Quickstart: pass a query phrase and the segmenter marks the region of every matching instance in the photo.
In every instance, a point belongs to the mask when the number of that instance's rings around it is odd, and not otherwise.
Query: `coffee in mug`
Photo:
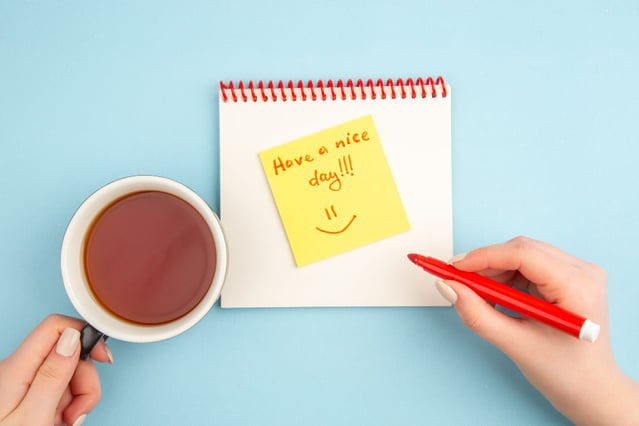
[[[96,300],[113,314],[127,321],[149,325],[166,323],[177,319],[191,311],[202,299],[208,290],[215,273],[216,250],[214,238],[205,220],[195,208],[177,196],[161,191],[143,191],[129,194],[116,200],[101,211],[89,228],[84,241],[83,260],[87,282]]]
[[[90,326],[88,332],[94,337],[86,339],[86,345],[94,344],[102,334],[125,341],[140,342],[158,341],[174,336],[190,328],[204,316],[219,298],[226,274],[227,256],[226,243],[219,220],[209,206],[192,190],[173,180],[155,176],[134,176],[115,181],[101,188],[84,201],[71,220],[65,234],[62,246],[61,267],[65,288],[73,305]]]

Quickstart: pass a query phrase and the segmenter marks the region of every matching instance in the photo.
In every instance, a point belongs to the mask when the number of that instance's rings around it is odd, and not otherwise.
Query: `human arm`
[[[600,267],[584,261],[545,243],[523,237],[519,237],[505,243],[481,248],[452,259],[453,265],[461,270],[478,272],[502,282],[526,289],[531,293],[561,307],[587,317],[602,326],[599,337],[595,343],[584,342],[536,321],[525,318],[515,318],[498,311],[462,284],[452,281],[438,282],[439,291],[452,301],[463,322],[475,332],[495,345],[514,361],[528,380],[561,412],[578,424],[639,424],[639,385],[620,370],[613,356],[610,339],[607,301],[606,274]]]

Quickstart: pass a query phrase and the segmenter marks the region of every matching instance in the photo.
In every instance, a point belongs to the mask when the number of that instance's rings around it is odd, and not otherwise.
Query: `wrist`
[[[582,425],[598,425],[613,424],[622,425],[639,424],[639,407],[637,403],[639,399],[639,385],[629,377],[614,364],[611,368],[598,372],[597,376],[586,381],[583,388],[575,391],[577,397],[556,406],[560,411],[577,424]]]

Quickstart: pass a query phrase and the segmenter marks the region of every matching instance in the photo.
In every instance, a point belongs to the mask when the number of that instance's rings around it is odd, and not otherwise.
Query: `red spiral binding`
[[[366,98],[376,99],[378,90],[382,99],[386,99],[389,95],[393,100],[398,97],[405,98],[428,97],[427,89],[430,85],[430,96],[435,98],[439,95],[435,87],[440,86],[441,97],[447,97],[447,91],[443,77],[439,76],[434,80],[431,76],[424,80],[421,76],[415,80],[398,78],[397,80],[387,79],[386,84],[381,78],[374,82],[371,78],[364,82],[361,78],[355,82],[351,79],[346,80],[346,85],[340,78],[335,82],[329,79],[325,84],[321,79],[314,83],[310,79],[304,87],[304,83],[301,79],[295,84],[292,79],[285,83],[282,79],[275,83],[271,80],[266,83],[260,80],[256,89],[253,81],[249,81],[247,89],[241,80],[235,88],[232,80],[227,85],[220,80],[220,90],[223,102],[248,102],[249,98],[254,102],[258,102],[258,93],[263,102],[271,101],[276,102],[317,100],[319,96],[323,102],[329,98],[334,101],[338,99],[345,100],[368,99]],[[310,93],[310,99],[307,93],[308,89]],[[386,90],[391,90],[387,96]]]

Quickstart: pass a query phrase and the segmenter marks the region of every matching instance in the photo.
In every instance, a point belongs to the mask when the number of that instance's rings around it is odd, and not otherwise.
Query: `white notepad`
[[[387,306],[443,306],[448,305],[433,286],[434,279],[409,261],[406,256],[410,251],[445,259],[452,257],[451,104],[451,87],[440,78],[419,80],[335,82],[221,84],[219,104],[220,132],[220,214],[229,249],[229,268],[221,299],[221,307]],[[323,153],[316,148],[323,137],[328,138],[325,146],[333,152],[337,142],[331,131],[342,131],[350,122],[374,126],[377,138],[361,139],[361,129],[349,129],[348,138],[357,132],[357,143],[380,143],[391,177],[384,180],[395,185],[409,228],[355,247],[327,254],[298,267],[293,251],[296,228],[289,225],[296,212],[278,210],[275,194],[281,209],[288,194],[275,186],[270,186],[267,176],[270,158],[260,161],[260,153],[289,145],[300,153],[290,159],[291,170],[306,167],[309,178],[305,183],[319,187],[317,169]],[[364,166],[354,145],[339,158],[343,186],[362,178]],[[331,203],[322,212],[334,227],[345,216]],[[365,221],[347,212],[353,226],[342,237]],[[388,207],[373,205],[367,209],[378,209],[383,213]],[[300,210],[301,218],[307,220],[308,210]]]

